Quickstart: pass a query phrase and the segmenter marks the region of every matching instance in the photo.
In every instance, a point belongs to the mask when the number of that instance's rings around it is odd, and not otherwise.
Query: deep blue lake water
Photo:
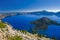
[[[44,17],[42,14],[41,16],[35,15],[15,15],[17,16],[12,16],[6,17],[2,20],[6,22],[7,22],[13,26],[13,28],[21,30],[24,30],[31,31],[31,28],[33,28],[33,24],[30,23],[33,21],[39,19],[43,17]],[[46,35],[49,37],[55,37],[59,40],[60,40],[60,26],[54,25],[49,25],[47,29],[44,31],[40,31],[39,29],[38,33]],[[60,17],[54,16],[55,15],[51,16],[45,16],[46,17],[47,17],[60,23]]]

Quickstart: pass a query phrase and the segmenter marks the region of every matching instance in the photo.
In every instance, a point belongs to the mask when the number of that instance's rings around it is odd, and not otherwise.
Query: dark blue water
[[[7,22],[13,26],[13,28],[19,29],[22,30],[31,30],[29,29],[33,27],[34,26],[30,23],[33,21],[37,19],[39,19],[32,16],[28,15],[30,16],[26,15],[21,15],[19,16],[13,16],[4,18],[3,21]]]
[[[2,20],[6,22],[7,22],[13,26],[13,28],[21,30],[25,30],[30,31],[32,30],[30,29],[34,27],[33,24],[31,24],[31,22],[38,19],[42,17],[45,17],[43,16],[31,15],[18,15],[16,16],[6,17]],[[59,40],[60,38],[60,26],[54,25],[50,25],[47,27],[49,28],[44,31],[40,31],[39,29],[38,33],[46,35],[49,37],[55,37]],[[45,16],[53,20],[55,20],[60,23],[60,18],[55,16]]]

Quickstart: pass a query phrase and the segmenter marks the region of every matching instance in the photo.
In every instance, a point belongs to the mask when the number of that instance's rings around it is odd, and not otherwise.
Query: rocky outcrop
[[[34,29],[36,30],[41,29],[46,30],[49,24],[50,25],[56,25],[60,26],[60,23],[59,23],[56,21],[50,19],[46,17],[42,17],[42,18],[32,22],[30,22],[36,26]]]
[[[25,33],[21,32],[21,30],[17,30],[13,29],[11,25],[6,24],[6,27],[4,28],[0,28],[0,40],[9,40],[9,37],[17,35],[18,36],[19,36],[24,40],[50,40],[50,38],[41,37],[43,38],[38,37],[38,35],[36,34],[32,34],[27,32]],[[18,39],[17,38],[17,40],[18,40]],[[51,38],[51,40],[52,40],[52,39]]]

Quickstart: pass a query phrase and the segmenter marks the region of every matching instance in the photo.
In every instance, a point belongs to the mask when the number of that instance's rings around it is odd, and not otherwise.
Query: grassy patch
[[[25,30],[21,30],[22,33],[26,34],[28,32]]]
[[[5,28],[6,26],[6,24],[2,22],[0,22],[0,28]]]
[[[38,34],[38,37],[46,37],[44,35],[40,34]]]
[[[9,37],[9,40],[22,40],[24,39],[20,36],[14,35],[16,36]]]

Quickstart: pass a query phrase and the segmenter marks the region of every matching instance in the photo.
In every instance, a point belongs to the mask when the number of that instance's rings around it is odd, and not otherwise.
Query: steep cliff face
[[[5,24],[6,26],[4,28],[0,28],[0,40],[50,40],[50,38],[41,37],[41,38],[37,36],[39,35],[35,34],[32,34],[21,30],[17,30],[13,29],[11,25]],[[52,40],[52,39],[51,38],[51,40]]]

